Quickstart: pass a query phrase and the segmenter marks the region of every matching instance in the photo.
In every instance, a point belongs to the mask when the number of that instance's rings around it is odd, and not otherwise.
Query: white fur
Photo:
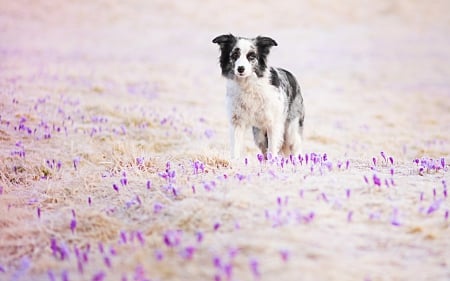
[[[234,72],[236,76],[241,77],[247,77],[251,75],[253,71],[251,63],[247,60],[246,54],[255,47],[254,46],[249,40],[241,39],[236,43],[235,49],[238,48],[241,50],[241,55],[235,63]],[[237,67],[244,67],[245,71],[243,73],[239,73],[237,69],[239,68]]]
[[[227,83],[227,101],[229,115],[232,128],[230,133],[231,145],[231,156],[234,160],[240,158],[243,146],[244,132],[254,126],[267,131],[268,139],[268,152],[274,156],[279,154],[284,136],[284,127],[286,118],[285,95],[277,88],[271,85],[267,75],[259,79],[255,73],[251,73],[248,77],[244,78],[229,79]]]

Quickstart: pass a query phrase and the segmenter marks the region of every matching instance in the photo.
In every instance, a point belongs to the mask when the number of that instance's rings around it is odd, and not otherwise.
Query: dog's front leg
[[[230,129],[231,149],[231,158],[235,160],[240,158],[244,140],[245,127],[241,125],[233,125],[231,131]]]
[[[276,156],[279,154],[281,146],[283,142],[283,136],[284,130],[283,132],[283,127],[278,125],[279,126],[275,125],[270,128],[269,128],[267,132],[268,138],[268,151],[272,156]]]

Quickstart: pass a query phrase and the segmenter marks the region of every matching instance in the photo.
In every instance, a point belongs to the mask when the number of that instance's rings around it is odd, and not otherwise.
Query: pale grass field
[[[225,1],[75,1],[57,4],[53,1],[1,1],[0,14],[0,280],[384,280],[450,280],[450,244],[448,187],[450,155],[450,22],[448,1],[343,1]],[[246,137],[246,159],[229,163],[228,125],[225,108],[225,80],[219,76],[218,47],[210,42],[217,35],[230,32],[245,36],[268,35],[280,44],[271,51],[270,63],[293,71],[301,83],[306,105],[305,136],[302,156],[259,163],[250,134]]]

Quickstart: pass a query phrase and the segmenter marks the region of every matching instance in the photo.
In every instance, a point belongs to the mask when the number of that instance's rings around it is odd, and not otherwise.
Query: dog
[[[245,132],[252,127],[254,141],[266,158],[283,154],[287,156],[300,154],[303,136],[303,128],[305,113],[303,99],[300,86],[293,74],[284,69],[268,66],[267,59],[271,48],[277,45],[276,41],[269,37],[259,36],[255,38],[238,37],[231,34],[226,34],[215,37],[212,42],[220,45],[220,57],[219,61],[222,75],[227,79],[227,89],[226,94],[230,125],[231,159],[239,159],[241,155]]]

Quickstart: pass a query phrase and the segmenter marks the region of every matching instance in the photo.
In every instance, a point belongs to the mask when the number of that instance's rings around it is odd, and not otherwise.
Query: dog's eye
[[[251,52],[247,54],[247,58],[248,60],[252,60],[256,59],[256,54],[252,52]]]
[[[236,52],[232,53],[231,57],[233,60],[237,60],[239,57],[240,56],[239,52]]]

